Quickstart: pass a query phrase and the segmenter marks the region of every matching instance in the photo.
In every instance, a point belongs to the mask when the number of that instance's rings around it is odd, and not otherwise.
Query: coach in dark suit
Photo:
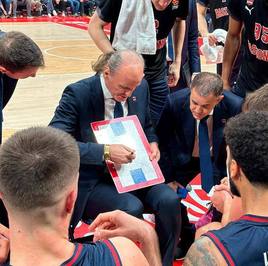
[[[165,177],[167,181],[171,181],[175,180],[184,185],[188,184],[195,175],[200,172],[199,159],[199,152],[197,132],[198,131],[197,124],[204,118],[208,116],[208,125],[210,148],[213,170],[214,184],[218,183],[221,177],[226,177],[225,152],[222,146],[224,144],[223,131],[226,121],[230,118],[241,112],[242,99],[227,91],[223,91],[221,78],[215,74],[203,72],[197,75],[193,82],[190,89],[183,89],[169,96],[158,127],[157,132],[159,140],[161,155],[160,165]]]
[[[40,49],[34,41],[24,34],[20,32],[14,32],[16,31],[5,33],[0,30],[0,145],[2,142],[2,126],[3,116],[2,112],[4,108],[9,101],[12,96],[17,84],[18,79],[23,79],[31,76],[35,76],[39,68],[44,65],[44,61],[42,53]],[[1,200],[0,201],[0,222],[6,226],[8,226],[8,219],[6,211]]]
[[[170,186],[176,189],[179,183],[185,187],[200,171],[202,178],[202,186],[204,190],[209,191],[213,185],[218,183],[220,179],[226,176],[226,158],[225,145],[223,135],[223,130],[227,120],[241,111],[242,99],[230,92],[223,92],[223,84],[221,78],[217,74],[203,72],[197,75],[194,79],[191,85],[191,89],[183,89],[172,94],[168,98],[157,129],[157,133],[159,138],[159,145],[161,153],[160,166],[167,182],[170,182]],[[184,255],[193,239],[194,235],[190,229],[185,208],[182,208],[182,232],[181,237],[185,243],[181,242]],[[204,132],[206,132],[206,137],[204,141]],[[203,129],[206,124],[206,131]]]
[[[80,219],[86,220],[95,218],[99,213],[118,209],[123,210],[138,217],[142,217],[144,205],[156,214],[156,228],[159,238],[161,251],[164,265],[172,265],[175,246],[179,236],[180,226],[180,212],[177,195],[165,184],[157,185],[130,193],[118,194],[104,163],[105,156],[115,163],[122,164],[131,162],[135,157],[135,151],[123,145],[108,145],[97,144],[90,125],[91,122],[114,118],[119,105],[121,116],[130,115],[137,115],[148,139],[151,147],[150,159],[159,159],[159,153],[157,139],[150,118],[148,99],[148,84],[143,78],[143,58],[132,51],[119,51],[103,56],[93,68],[99,74],[70,85],[65,90],[50,125],[62,129],[70,134],[76,139],[80,149],[80,159],[81,159],[78,196],[72,221],[70,235]]]

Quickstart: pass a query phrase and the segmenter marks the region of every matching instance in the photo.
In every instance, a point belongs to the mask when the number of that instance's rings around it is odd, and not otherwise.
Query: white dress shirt
[[[105,81],[102,74],[100,76],[100,80],[103,93],[104,97],[105,118],[105,120],[109,120],[114,118],[114,109],[116,102],[112,96],[110,92],[105,83]],[[127,101],[122,101],[124,102],[121,102],[123,108],[123,112],[124,116],[127,116],[128,112],[128,106]]]

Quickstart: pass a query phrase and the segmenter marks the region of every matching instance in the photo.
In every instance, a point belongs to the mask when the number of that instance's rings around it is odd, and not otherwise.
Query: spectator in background
[[[212,24],[213,30],[218,29],[223,29],[228,32],[229,17],[227,5],[228,5],[229,0],[224,1],[220,0],[197,0],[198,22],[198,28],[200,33],[202,37],[207,37],[209,41],[209,45],[213,46],[220,45],[224,44],[218,44],[217,38],[213,33],[209,33],[206,18],[207,10],[209,9],[211,14]],[[237,78],[240,68],[242,53],[242,49],[237,56],[230,78],[230,84],[234,84]],[[222,63],[217,64],[217,73],[222,76]]]
[[[5,17],[9,17],[11,14],[12,9],[11,8],[11,0],[0,0],[0,12],[2,12]]]
[[[188,15],[186,21],[186,26],[185,35],[182,52],[181,57],[181,66],[180,71],[179,80],[176,86],[171,88],[170,92],[173,92],[179,89],[190,87],[191,82],[193,73],[198,73],[201,71],[199,50],[198,43],[198,30],[197,15],[196,0],[189,0],[189,6]],[[168,48],[168,56],[173,62],[173,57],[174,53],[173,52],[172,36],[173,35],[169,34],[168,43],[169,43]]]
[[[17,7],[20,6],[26,6],[27,14],[27,18],[33,18],[32,14],[39,16],[41,15],[42,11],[42,5],[41,0],[12,0],[13,10],[13,18],[16,18],[17,16]]]
[[[50,17],[53,15],[53,16],[57,16],[57,13],[54,8],[53,1],[51,0],[41,0],[43,5],[45,5],[47,10],[47,14],[49,18]]]

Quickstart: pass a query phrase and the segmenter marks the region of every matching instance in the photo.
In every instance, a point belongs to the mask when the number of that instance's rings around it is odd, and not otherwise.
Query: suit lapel
[[[194,143],[195,137],[195,130],[196,122],[192,115],[190,108],[190,98],[189,95],[182,109],[182,112],[181,117],[184,122],[184,126],[183,128],[185,140],[189,149],[193,150]]]
[[[130,96],[127,100],[128,106],[128,116],[137,114],[137,99],[135,95]]]
[[[98,76],[96,76],[96,83],[95,87],[92,91],[92,95],[91,100],[90,98],[92,104],[94,115],[95,121],[99,121],[104,120],[105,115],[104,98],[103,91],[101,86],[100,77]]]

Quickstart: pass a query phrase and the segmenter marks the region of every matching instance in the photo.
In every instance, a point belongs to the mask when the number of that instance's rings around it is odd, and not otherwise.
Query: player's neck
[[[41,266],[46,265],[49,260],[49,265],[59,265],[61,264],[72,256],[75,248],[74,244],[70,243],[68,240],[68,226],[64,227],[65,226],[60,227],[60,226],[54,228],[47,226],[43,224],[39,226],[33,226],[32,224],[28,226],[23,225],[17,221],[13,224],[11,218],[10,225],[10,237],[11,241],[10,245],[11,253],[10,264],[13,266],[26,266],[37,265]]]
[[[254,215],[268,217],[268,204],[267,206],[268,198],[268,189],[263,188],[259,187],[253,187],[251,186],[250,188],[243,192],[241,191],[243,211],[247,214],[252,214]]]

